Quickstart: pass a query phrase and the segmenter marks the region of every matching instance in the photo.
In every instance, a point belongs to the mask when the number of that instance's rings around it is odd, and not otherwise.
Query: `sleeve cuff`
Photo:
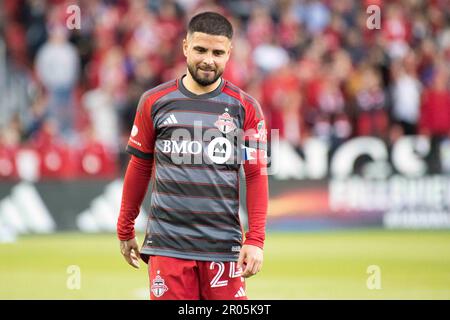
[[[135,238],[135,233],[134,229],[130,234],[125,234],[122,232],[118,230],[117,233],[118,239],[122,241],[127,241],[132,239]]]
[[[256,246],[263,250],[264,248],[263,249],[264,245],[264,242],[262,241],[250,239],[246,239],[244,242],[244,245],[251,245]]]

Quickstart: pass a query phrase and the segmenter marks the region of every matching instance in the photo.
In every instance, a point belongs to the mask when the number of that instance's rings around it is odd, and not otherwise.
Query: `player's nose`
[[[212,54],[208,54],[205,58],[204,57],[203,64],[209,68],[213,69],[214,67],[214,58]]]

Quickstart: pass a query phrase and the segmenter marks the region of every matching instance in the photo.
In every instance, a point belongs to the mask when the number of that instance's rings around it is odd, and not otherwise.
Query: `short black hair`
[[[233,29],[231,23],[225,17],[218,13],[214,12],[202,12],[192,17],[188,25],[188,33],[191,34],[195,32],[200,32],[212,35],[216,35],[225,36],[231,40],[233,35]]]

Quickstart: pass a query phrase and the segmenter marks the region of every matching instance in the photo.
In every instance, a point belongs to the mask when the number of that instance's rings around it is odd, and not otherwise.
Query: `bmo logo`
[[[171,159],[174,163],[179,164],[183,163],[186,164],[200,164],[204,163],[203,154],[203,144],[198,141],[191,141],[185,140],[181,141],[167,140],[163,140],[161,146],[162,152],[171,154]],[[233,147],[229,140],[223,137],[218,137],[209,142],[205,150],[208,156],[204,158],[208,158],[206,162],[209,164],[212,162],[218,164],[224,164],[231,158]]]
[[[228,139],[221,137],[217,138],[216,138],[209,143],[208,148],[208,155],[211,160],[215,163],[219,164],[223,164],[229,160],[231,156],[232,152],[232,148],[231,144]]]
[[[202,151],[202,145],[200,142],[196,141],[179,141],[167,140],[163,140],[162,152],[165,153],[188,154],[200,154]]]

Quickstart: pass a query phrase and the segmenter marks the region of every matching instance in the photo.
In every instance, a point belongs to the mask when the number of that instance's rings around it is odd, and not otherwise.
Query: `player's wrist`
[[[244,241],[243,245],[250,245],[258,247],[262,250],[264,249],[264,242],[259,240],[249,239],[248,239]]]
[[[136,238],[136,236],[134,231],[134,229],[132,233],[122,233],[118,232],[118,239],[121,241],[128,241]]]

